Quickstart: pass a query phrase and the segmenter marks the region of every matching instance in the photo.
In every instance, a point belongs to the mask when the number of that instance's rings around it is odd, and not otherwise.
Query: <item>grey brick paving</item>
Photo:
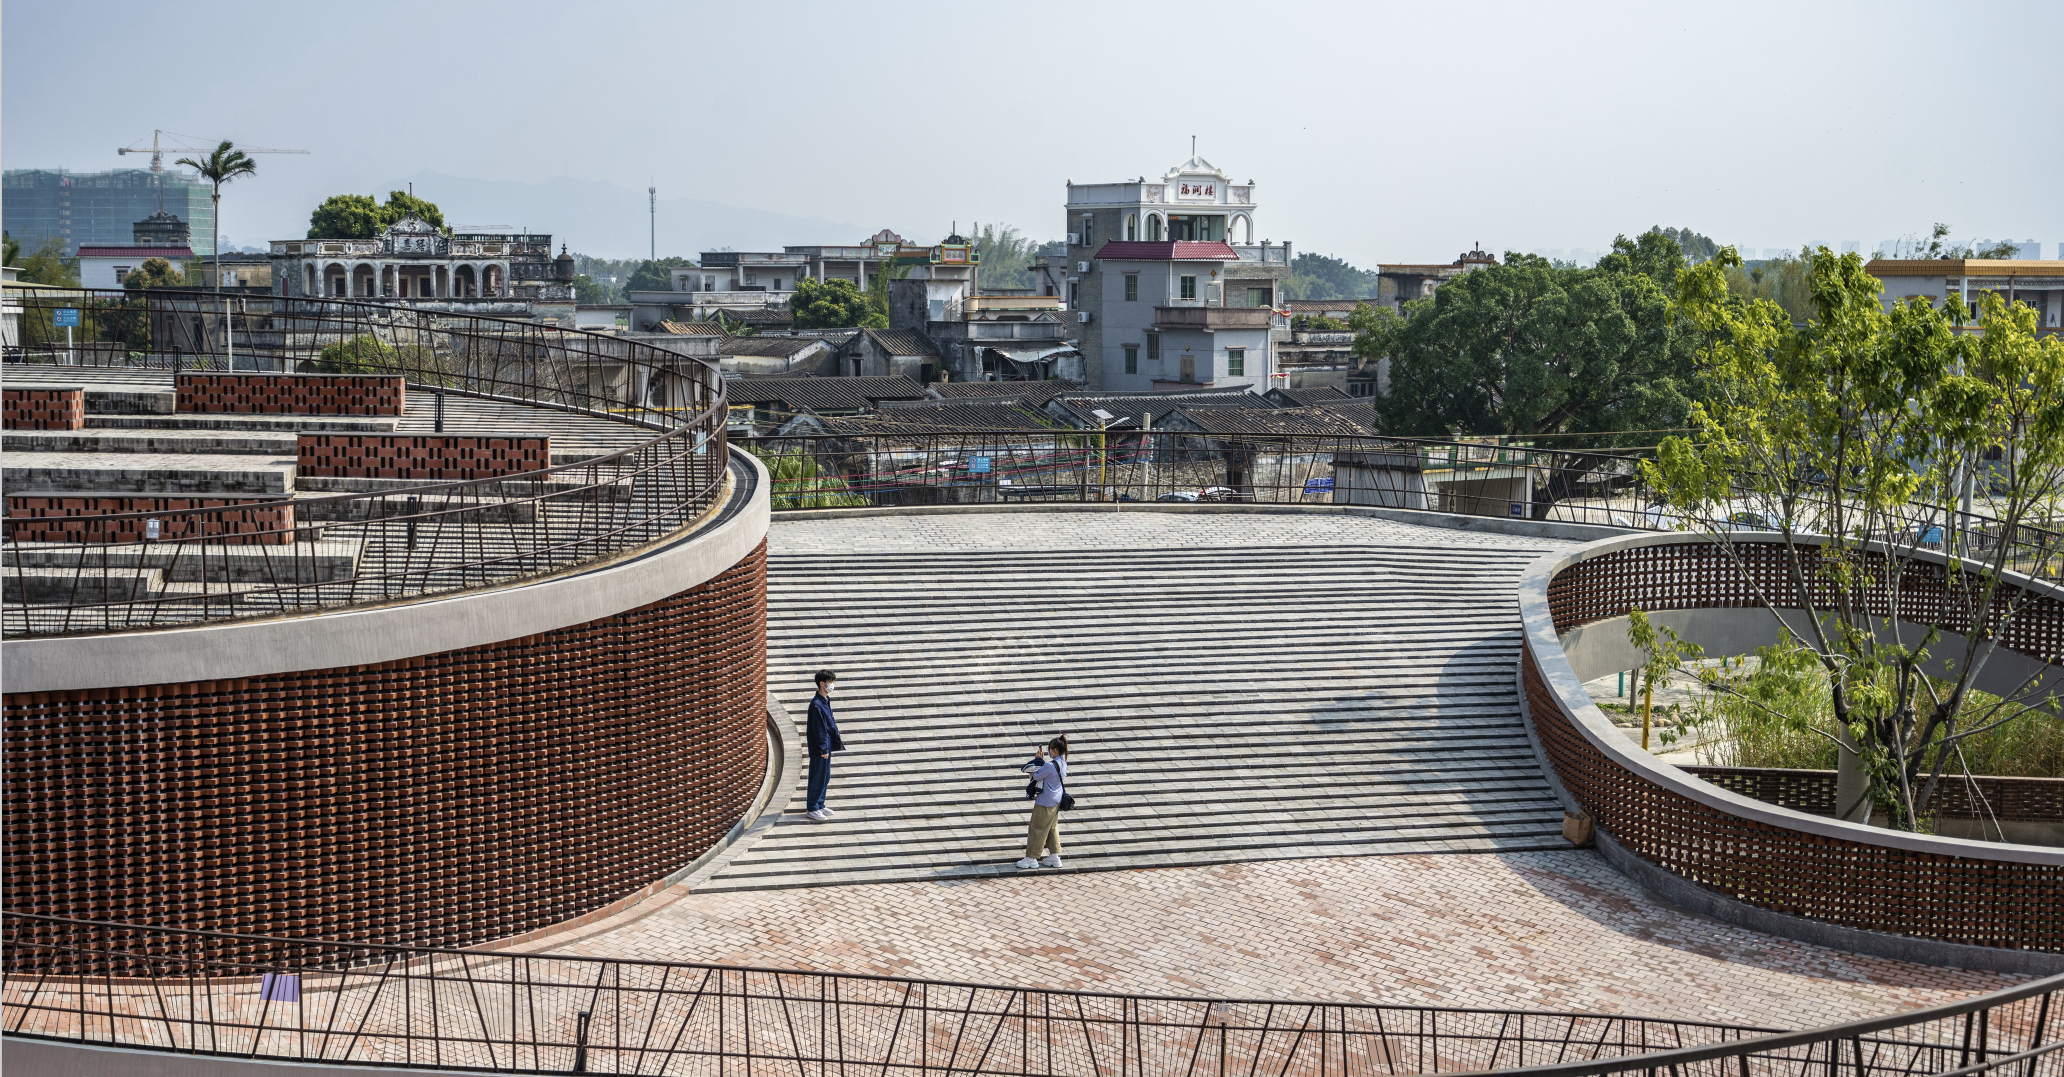
[[[839,670],[839,713],[849,750],[835,759],[831,823],[802,820],[800,805],[698,891],[958,878],[1014,873],[1028,807],[1016,766],[1052,733],[1066,731],[1076,745],[1070,789],[1083,804],[1063,820],[1066,871],[1383,853],[1480,852],[1565,848],[1558,809],[1526,744],[1513,684],[1518,632],[1512,587],[1520,568],[1557,543],[1326,515],[1129,512],[910,516],[775,522],[770,532],[770,679],[800,720],[818,666]]]

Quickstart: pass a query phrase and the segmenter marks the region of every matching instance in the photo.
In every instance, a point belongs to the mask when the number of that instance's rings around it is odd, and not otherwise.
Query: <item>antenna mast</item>
[[[651,235],[649,260],[656,261],[656,185],[648,187],[649,210]]]

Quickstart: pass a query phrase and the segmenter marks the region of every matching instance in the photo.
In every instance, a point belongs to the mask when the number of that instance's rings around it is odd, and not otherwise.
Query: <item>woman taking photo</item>
[[[1065,794],[1068,744],[1066,735],[1059,735],[1037,750],[1034,757],[1020,768],[1022,772],[1030,774],[1038,788],[1029,824],[1025,857],[1016,862],[1017,869],[1057,868],[1062,865],[1058,832],[1058,818]]]

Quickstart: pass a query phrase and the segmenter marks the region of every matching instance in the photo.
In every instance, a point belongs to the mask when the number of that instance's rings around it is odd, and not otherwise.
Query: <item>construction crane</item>
[[[156,190],[158,212],[165,210],[162,178],[165,171],[162,156],[167,150],[175,152],[208,153],[224,140],[207,140],[194,136],[154,129],[149,150],[141,148],[141,138],[134,144],[116,149],[118,155],[149,152],[151,156],[150,170],[153,175],[153,185]],[[306,150],[235,147],[245,153],[282,154],[308,154]],[[171,135],[177,138],[203,141],[205,145],[192,146],[163,144],[164,135]]]
[[[165,151],[204,153],[212,151],[223,140],[212,140],[161,130],[153,130],[151,145],[147,150],[140,145],[141,139],[135,144],[117,149],[118,155],[147,152],[151,154],[150,170],[155,174],[162,174],[164,170],[162,156]],[[248,154],[308,154],[308,150],[259,148],[238,145],[237,149]],[[176,138],[202,141],[204,145],[164,145],[163,138],[166,134]]]

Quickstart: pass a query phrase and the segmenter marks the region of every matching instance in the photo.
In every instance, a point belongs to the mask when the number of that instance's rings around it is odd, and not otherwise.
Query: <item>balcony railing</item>
[[[1058,312],[1063,304],[1059,296],[1002,295],[976,295],[963,298],[961,306],[964,315],[972,315],[979,312],[1013,311]]]
[[[1061,322],[990,322],[974,321],[967,323],[969,339],[986,341],[994,340],[1056,341],[1062,339],[1065,328]]]
[[[1270,327],[1272,311],[1264,307],[1156,306],[1154,323],[1157,329],[1201,329],[1209,331],[1245,329],[1266,329]]]
[[[1280,244],[1233,244],[1233,249],[1243,261],[1270,264],[1288,265],[1292,261],[1291,244],[1287,241]]]

